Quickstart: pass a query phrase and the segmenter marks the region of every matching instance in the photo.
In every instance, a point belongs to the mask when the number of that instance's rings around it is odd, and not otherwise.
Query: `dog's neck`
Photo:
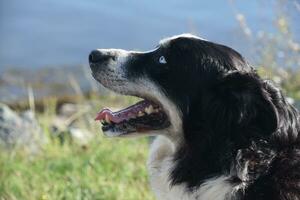
[[[201,142],[195,147],[194,145],[184,144],[178,145],[175,151],[174,156],[174,167],[171,173],[171,181],[174,185],[182,183],[186,183],[189,188],[193,188],[198,186],[202,184],[206,179],[216,176],[224,174],[229,174],[231,167],[232,162],[234,155],[229,151],[231,143],[225,140],[221,141],[211,141],[211,143],[207,142],[207,140],[203,140],[203,142]],[[224,155],[226,155],[227,159],[224,159]]]

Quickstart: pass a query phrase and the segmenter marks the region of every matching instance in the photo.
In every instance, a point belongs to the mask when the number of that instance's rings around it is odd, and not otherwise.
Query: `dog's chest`
[[[169,174],[174,165],[173,161],[174,145],[166,138],[162,136],[158,136],[154,141],[151,146],[150,153],[148,161],[148,167],[150,182],[152,189],[155,193],[158,200],[210,200],[225,200],[230,199],[231,193],[233,189],[232,185],[225,180],[229,177],[223,176],[219,176],[209,180],[205,181],[198,189],[193,192],[187,192],[185,184],[170,186]]]

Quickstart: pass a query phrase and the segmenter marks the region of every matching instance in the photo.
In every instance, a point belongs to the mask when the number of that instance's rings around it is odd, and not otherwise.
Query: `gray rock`
[[[94,135],[89,131],[86,128],[88,125],[90,117],[88,114],[91,110],[91,106],[87,104],[84,105],[80,104],[76,104],[66,103],[61,106],[56,117],[52,120],[51,131],[52,135],[58,137],[61,143],[63,143],[69,140],[81,146],[88,146],[88,143],[93,140]]]
[[[81,115],[86,113],[87,112],[91,110],[91,106],[87,104],[77,104],[69,103],[65,103],[59,108],[58,112],[58,116],[69,117],[73,116],[71,115],[76,115],[81,113]]]
[[[42,145],[46,143],[47,140],[32,111],[26,111],[20,114],[20,115],[10,109],[7,105],[0,103],[0,146],[2,146],[6,149],[11,150],[17,148],[22,148],[31,153],[37,153],[41,149]]]
[[[93,139],[94,135],[90,132],[84,129],[82,129],[74,127],[75,128],[71,127],[70,126],[69,131],[71,136],[74,142],[80,145],[81,146],[87,146],[92,139]]]

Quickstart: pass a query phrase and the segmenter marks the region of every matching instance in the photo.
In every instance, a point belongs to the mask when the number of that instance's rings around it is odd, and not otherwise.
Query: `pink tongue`
[[[107,116],[109,120],[115,123],[119,123],[123,121],[134,117],[138,115],[139,111],[144,111],[147,106],[153,105],[153,107],[157,107],[158,106],[149,101],[145,100],[142,101],[137,103],[136,104],[122,110],[116,112],[112,112],[112,111],[106,108],[99,112],[96,117],[95,120],[105,120],[105,119]]]

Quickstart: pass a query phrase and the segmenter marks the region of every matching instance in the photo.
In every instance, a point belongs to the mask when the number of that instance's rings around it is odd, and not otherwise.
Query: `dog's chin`
[[[165,129],[161,129],[163,130],[150,131],[140,132],[126,132],[110,131],[102,131],[105,137],[109,137],[111,138],[115,137],[122,138],[128,138],[135,137],[133,138],[139,137],[156,136],[165,132]]]
[[[95,120],[102,122],[102,130],[104,134],[109,137],[120,137],[140,135],[152,135],[156,132],[168,128],[170,125],[170,121],[166,113],[163,109],[159,104],[149,100],[145,99],[135,104],[123,109],[114,112],[106,108],[100,111],[96,116]]]

